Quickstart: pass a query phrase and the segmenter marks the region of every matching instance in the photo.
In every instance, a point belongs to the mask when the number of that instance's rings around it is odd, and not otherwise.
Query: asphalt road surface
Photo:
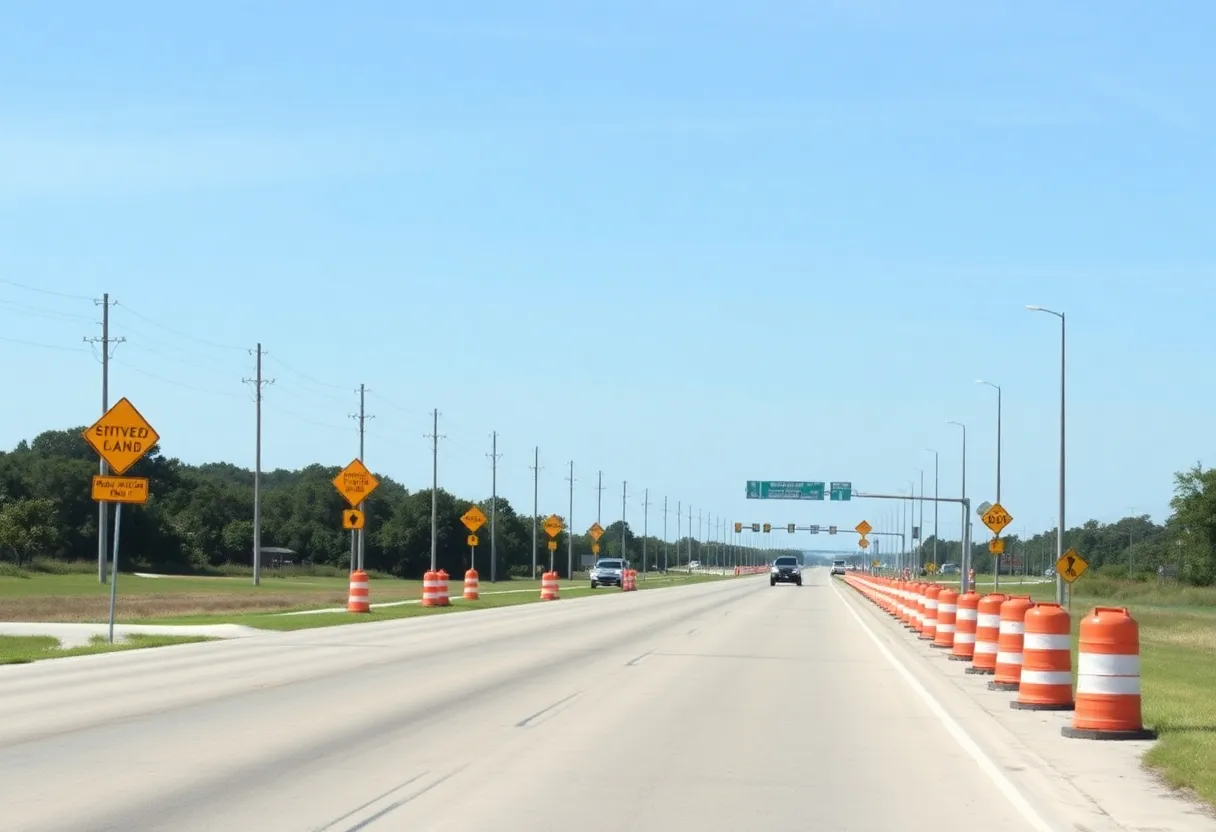
[[[808,571],[805,586],[773,586],[762,576],[659,591],[615,593],[528,606],[0,667],[0,826],[5,832],[117,830],[342,832],[392,830],[612,830],[882,830],[1040,830],[1076,828],[1053,814],[1050,801],[994,764],[878,636],[861,600],[817,569]]]

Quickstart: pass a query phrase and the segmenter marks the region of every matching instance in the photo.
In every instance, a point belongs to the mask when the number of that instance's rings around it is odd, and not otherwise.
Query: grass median
[[[88,646],[62,648],[59,639],[47,636],[0,636],[0,665],[28,663],[41,660],[189,643],[212,640],[206,637],[159,635],[141,635],[129,635],[125,640],[112,645],[99,636],[93,638]]]
[[[376,607],[367,615],[345,613],[348,586],[346,579],[310,576],[263,579],[261,586],[253,586],[249,578],[175,576],[142,577],[124,574],[119,576],[116,618],[119,623],[178,625],[236,624],[270,630],[293,630],[530,603],[539,600],[540,581],[515,580],[481,584],[479,602],[462,601],[462,580],[449,581],[452,606],[432,609],[421,605],[421,582],[377,577],[370,581],[370,599]],[[109,587],[98,582],[95,575],[33,575],[26,577],[0,577],[0,621],[51,622],[94,622],[108,619]],[[721,580],[727,576],[673,573],[639,576],[638,587],[642,590]],[[560,581],[561,596],[620,592],[612,587],[592,591],[586,581]]]
[[[1144,762],[1171,786],[1191,794],[1216,809],[1216,588],[1190,587],[1168,582],[1118,580],[1096,575],[1084,575],[1073,584],[1070,604],[1073,623],[1073,665],[1076,669],[1080,619],[1096,606],[1126,607],[1140,626],[1143,718],[1145,725],[1159,731],[1159,739],[1144,756]],[[1035,601],[1054,601],[1055,582],[1031,583],[1003,577],[999,591],[1014,595],[1030,595]],[[982,593],[993,592],[990,575],[986,584],[981,577],[976,588]],[[957,590],[959,582],[938,581]]]

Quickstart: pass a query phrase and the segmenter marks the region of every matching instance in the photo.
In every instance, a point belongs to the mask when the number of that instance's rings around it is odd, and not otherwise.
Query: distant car
[[[939,570],[939,574],[944,575],[953,575],[960,574],[960,568],[958,564],[954,563],[943,563]]]
[[[621,559],[604,558],[596,561],[590,572],[590,586],[593,590],[600,586],[621,586],[624,563]]]
[[[770,576],[770,586],[774,586],[779,582],[794,583],[798,586],[802,586],[802,576],[798,558],[793,556],[783,556],[775,559],[771,567]]]
[[[696,569],[701,568],[701,564],[699,560],[693,560],[689,562],[688,567],[691,569]]]

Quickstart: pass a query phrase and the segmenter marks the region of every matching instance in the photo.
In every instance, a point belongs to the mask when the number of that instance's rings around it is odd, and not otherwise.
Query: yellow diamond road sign
[[[594,541],[598,541],[604,533],[604,530],[597,521],[589,528],[588,533]]]
[[[336,488],[343,497],[352,507],[356,507],[370,496],[379,485],[379,481],[365,466],[362,461],[356,458],[334,478],[333,483]]]
[[[998,503],[991,506],[982,516],[982,521],[994,534],[998,534],[1013,521],[1013,517]]]
[[[122,475],[149,451],[159,439],[159,435],[136,409],[127,398],[123,397],[96,422],[83,433],[84,439],[110,467],[113,474]]]
[[[1063,580],[1071,584],[1081,576],[1086,570],[1089,564],[1071,547],[1056,563],[1056,570]]]
[[[862,535],[868,535],[874,528],[866,520],[862,520],[855,528],[855,531]]]
[[[869,540],[863,537],[858,540],[858,544],[860,548],[864,549],[868,548],[870,544]]]
[[[562,520],[555,515],[550,515],[542,524],[543,529],[552,537],[556,537],[563,530],[564,526]]]
[[[478,506],[474,505],[468,509],[464,515],[460,518],[462,523],[468,528],[470,532],[474,533],[486,523],[487,519]]]

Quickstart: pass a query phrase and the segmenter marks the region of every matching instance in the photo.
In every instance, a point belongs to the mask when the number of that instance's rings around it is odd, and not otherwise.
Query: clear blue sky
[[[565,464],[576,461],[576,526],[593,520],[596,470],[605,471],[604,521],[619,518],[622,480],[629,480],[629,520],[641,521],[642,488],[650,487],[654,532],[664,496],[735,521],[881,523],[889,508],[870,504],[763,504],[743,499],[745,479],[849,480],[865,491],[898,491],[923,468],[932,491],[933,447],[941,451],[941,492],[959,493],[960,435],[946,420],[969,424],[968,490],[977,502],[995,495],[995,391],[974,384],[982,376],[1005,386],[1004,502],[1018,531],[1055,525],[1059,322],[1023,308],[1038,303],[1070,314],[1070,522],[1167,511],[1172,472],[1212,456],[1213,216],[1216,212],[1211,40],[1216,10],[1210,3],[1083,2],[659,0],[508,2],[214,2],[13,5],[0,37],[0,278],[71,296],[115,298],[113,396],[128,395],[162,433],[165,452],[191,462],[253,463],[252,346],[266,346],[265,467],[347,463],[358,449],[352,420],[360,381],[370,387],[366,462],[415,489],[430,485],[429,409],[440,408],[440,485],[466,497],[488,497],[490,431],[500,432],[500,493],[530,511],[532,446],[541,446],[541,511],[565,511]],[[0,285],[0,339],[0,350],[7,404],[0,412],[0,446],[94,419],[100,410],[99,365],[80,339],[99,334],[93,302]],[[943,534],[958,535],[955,511],[942,510]]]

